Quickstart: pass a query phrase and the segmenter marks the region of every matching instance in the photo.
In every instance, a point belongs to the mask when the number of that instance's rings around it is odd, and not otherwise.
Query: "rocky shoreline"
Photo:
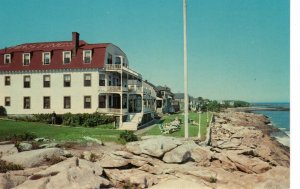
[[[269,121],[266,116],[251,113],[227,111],[215,114],[213,123],[211,125],[211,137],[209,146],[205,146],[197,140],[158,136],[145,136],[139,141],[127,143],[126,145],[120,145],[109,143],[102,144],[101,142],[94,141],[84,146],[80,144],[64,145],[59,148],[49,148],[20,152],[11,144],[0,143],[1,160],[23,166],[24,170],[9,171],[5,173],[0,173],[0,188],[6,189],[10,188],[21,189],[76,188],[81,189],[86,188],[150,188],[154,189],[177,188],[229,188],[234,189],[247,188],[289,188],[289,168],[290,164],[289,149],[272,138],[270,134],[274,128],[269,125]],[[61,160],[55,162],[55,158]]]

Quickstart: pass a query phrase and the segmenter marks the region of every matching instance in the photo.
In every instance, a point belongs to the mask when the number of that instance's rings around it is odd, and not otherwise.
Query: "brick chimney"
[[[80,34],[77,32],[72,32],[72,45],[73,47],[72,52],[72,56],[76,56],[77,51],[79,47],[79,38]]]

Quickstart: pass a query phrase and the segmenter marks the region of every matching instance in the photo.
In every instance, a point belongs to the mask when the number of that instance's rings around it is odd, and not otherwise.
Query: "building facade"
[[[129,117],[135,117],[137,113],[140,121],[143,116],[143,101],[144,95],[142,83],[142,75],[130,69],[126,54],[118,47],[112,44],[89,44],[84,41],[79,39],[79,33],[73,31],[72,36],[72,41],[37,43],[31,43],[23,44],[0,50],[0,104],[6,108],[8,114],[19,115],[23,115],[55,112],[59,114],[68,113],[91,113],[98,112],[113,115],[119,118],[120,128],[122,128],[124,122],[128,122],[132,121]],[[137,129],[138,124],[131,129],[133,130]]]

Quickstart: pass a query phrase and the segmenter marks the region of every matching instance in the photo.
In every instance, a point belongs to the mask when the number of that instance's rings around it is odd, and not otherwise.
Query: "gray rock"
[[[44,143],[46,144],[42,144],[38,147],[41,148],[52,148],[57,147],[60,145],[57,143]]]
[[[111,154],[103,154],[101,158],[100,156],[98,160],[100,166],[104,167],[105,168],[111,168],[122,167],[128,165],[130,162],[130,160],[125,159],[119,156],[118,156]]]
[[[129,183],[137,185],[142,188],[147,188],[153,185],[158,183],[158,180],[156,176],[138,169],[129,169],[125,170],[111,169],[104,169],[104,171],[110,180],[116,185],[119,183],[129,182]]]
[[[26,181],[22,184],[16,187],[16,189],[24,189],[33,188],[48,189],[55,188],[64,189],[73,188],[71,189],[94,188],[101,188],[110,184],[108,180],[101,177],[103,170],[98,163],[94,163],[84,160],[78,159],[74,157],[54,165],[42,171],[36,173],[32,176]],[[76,165],[78,162],[78,166]]]
[[[209,148],[205,147],[203,147],[197,146],[197,147],[191,150],[191,157],[195,162],[200,163],[198,164],[204,166],[208,166],[210,165],[210,161],[212,158],[214,154],[215,153],[211,152]]]
[[[263,161],[258,158],[255,157],[251,158],[248,157],[243,155],[239,155],[235,153],[226,151],[228,152],[225,153],[228,159],[234,163],[237,168],[243,172],[250,173],[261,173],[265,172],[270,169],[271,169],[271,167],[268,163]]]
[[[51,140],[44,138],[38,138],[34,139],[36,142],[49,142]]]
[[[88,136],[84,136],[83,138],[88,141],[90,141],[100,145],[103,145],[102,141]]]
[[[173,137],[168,137],[161,136],[157,137],[153,137],[146,140],[139,141],[135,142],[131,142],[126,144],[126,149],[131,152],[135,154],[142,154],[142,153],[150,155],[150,156],[159,157],[163,156],[165,153],[177,147],[177,146],[182,144],[182,142],[180,140]]]
[[[18,146],[18,147],[20,150],[21,151],[28,151],[32,149],[32,144],[23,142],[21,142]]]
[[[166,153],[165,154],[163,158],[163,161],[167,163],[181,163],[186,161],[192,157],[191,152],[194,148],[198,147],[192,140],[181,145]]]
[[[8,144],[4,145],[0,145],[0,159],[3,155],[4,156],[10,155],[18,153],[18,149],[16,148],[14,144]]]
[[[44,149],[41,149],[29,151],[22,152],[15,154],[14,154],[7,156],[2,157],[3,160],[16,164],[20,165],[24,167],[31,167],[38,166],[42,164],[46,161],[47,158],[53,158],[51,157],[56,156],[58,157],[64,154],[63,150],[58,148],[48,148]]]

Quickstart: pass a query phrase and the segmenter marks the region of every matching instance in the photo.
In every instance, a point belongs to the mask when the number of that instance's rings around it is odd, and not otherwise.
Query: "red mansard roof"
[[[0,49],[0,71],[10,71],[43,70],[48,70],[71,69],[94,68],[103,68],[105,63],[105,55],[107,46],[112,45],[108,43],[100,44],[88,44],[84,41],[79,39],[79,33],[78,35],[78,44],[76,56],[73,56],[73,51],[72,53],[71,62],[68,64],[63,64],[63,51],[71,51],[75,48],[74,41],[49,42],[37,43],[28,43],[15,46],[3,49]],[[83,50],[92,50],[92,59],[91,63],[84,63],[83,58]],[[49,65],[43,65],[42,58],[42,52],[51,52],[51,61]],[[23,66],[23,53],[31,53],[30,65],[27,66]],[[11,54],[11,63],[7,64],[4,64],[4,54]]]

